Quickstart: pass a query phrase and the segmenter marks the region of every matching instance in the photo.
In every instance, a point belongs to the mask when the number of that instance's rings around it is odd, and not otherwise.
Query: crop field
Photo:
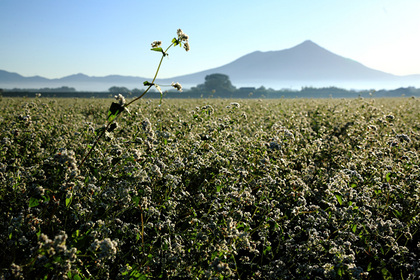
[[[419,279],[420,275],[420,98],[374,99],[288,99],[266,100],[191,99],[181,100],[140,100],[119,116],[116,127],[105,134],[82,165],[82,160],[104,126],[111,100],[92,99],[2,98],[0,102],[0,279],[343,279]]]

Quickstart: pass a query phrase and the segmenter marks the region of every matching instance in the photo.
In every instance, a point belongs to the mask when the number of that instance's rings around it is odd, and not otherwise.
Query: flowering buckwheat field
[[[418,279],[420,272],[419,214],[420,176],[419,162],[420,120],[419,99],[283,100],[166,100],[159,106],[159,100],[141,100],[120,116],[118,124],[107,130],[84,163],[80,164],[101,131],[110,101],[90,99],[10,99],[2,98],[0,119],[1,279],[134,279],[161,278],[207,279]]]

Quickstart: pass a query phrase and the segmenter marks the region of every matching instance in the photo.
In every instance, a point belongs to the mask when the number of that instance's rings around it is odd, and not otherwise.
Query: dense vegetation
[[[420,207],[419,203],[420,187],[420,100],[412,98],[389,99],[269,100],[165,100],[160,106],[158,100],[140,100],[118,119],[119,125],[100,142],[89,159],[80,167],[80,162],[102,127],[110,101],[90,99],[4,99],[0,100],[0,245],[0,279],[144,279],[148,278],[281,279],[415,279],[420,276]]]

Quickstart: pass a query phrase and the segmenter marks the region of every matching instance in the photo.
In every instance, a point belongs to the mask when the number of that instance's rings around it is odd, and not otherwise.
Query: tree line
[[[420,89],[412,87],[400,88],[392,90],[381,90],[377,91],[373,90],[349,90],[331,86],[319,88],[311,87],[303,87],[299,90],[287,89],[283,89],[277,90],[261,86],[257,88],[253,87],[244,87],[236,88],[232,83],[228,75],[218,73],[206,75],[203,83],[179,93],[174,90],[165,91],[163,94],[165,98],[274,98],[327,98],[372,97],[390,97],[413,96],[420,97]],[[107,92],[89,92],[77,91],[73,88],[64,86],[59,88],[25,89],[0,90],[1,96],[21,96],[34,97],[38,96],[49,97],[89,97],[106,98],[113,97],[117,94],[121,94],[129,98],[137,96],[143,93],[143,90],[136,88],[131,90],[125,87],[115,86],[109,88]],[[150,91],[147,96],[150,98],[161,98],[160,93],[156,91]]]

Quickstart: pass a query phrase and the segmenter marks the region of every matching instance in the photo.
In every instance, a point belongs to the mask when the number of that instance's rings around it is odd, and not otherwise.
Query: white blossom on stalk
[[[174,82],[170,85],[179,91],[182,92],[182,85],[177,82],[178,83],[174,83]]]
[[[121,94],[117,94],[119,95],[114,96],[117,101],[119,101],[119,103],[122,107],[126,102],[124,96]]]
[[[155,84],[155,88],[161,93],[159,94],[163,94],[163,93],[159,85]]]
[[[189,37],[187,34],[183,33],[180,37],[181,40],[184,41],[188,41]]]
[[[161,46],[162,42],[160,41],[155,41],[151,44],[152,48],[157,48]]]
[[[188,52],[190,50],[190,46],[188,41],[184,43],[184,49]]]
[[[178,29],[177,32],[177,36],[180,37],[184,34],[182,30],[183,29]]]
[[[184,48],[187,52],[188,51],[190,50],[190,46],[188,41],[189,37],[188,35],[184,33],[181,29],[178,29],[177,32],[179,43],[184,42]]]

